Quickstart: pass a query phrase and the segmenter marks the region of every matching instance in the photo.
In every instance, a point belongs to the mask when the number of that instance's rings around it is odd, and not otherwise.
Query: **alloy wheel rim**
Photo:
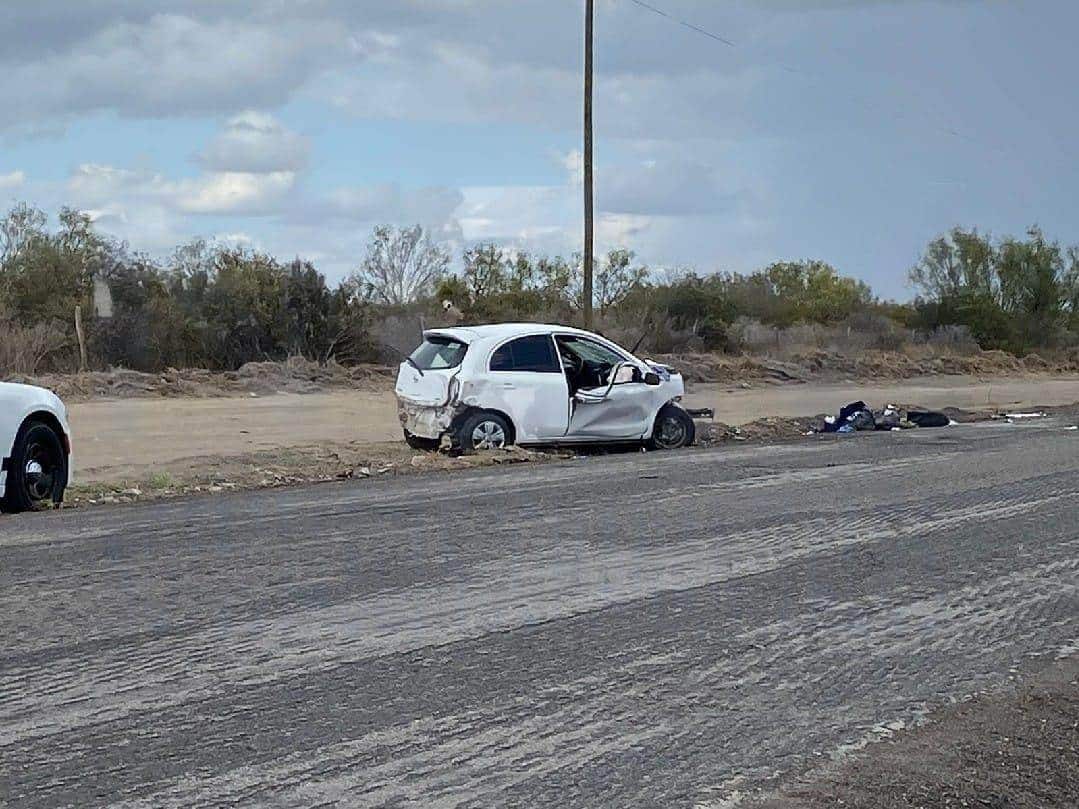
[[[657,443],[666,448],[678,448],[684,444],[686,435],[686,426],[679,420],[672,417],[661,419],[656,435]]]
[[[472,435],[472,440],[473,444],[476,449],[499,449],[504,447],[506,443],[506,437],[505,432],[501,425],[493,421],[483,421],[474,428]]]
[[[55,484],[58,465],[53,453],[49,448],[40,444],[34,443],[28,449],[26,462],[24,468],[24,488],[29,499],[34,502],[41,502],[52,497]]]

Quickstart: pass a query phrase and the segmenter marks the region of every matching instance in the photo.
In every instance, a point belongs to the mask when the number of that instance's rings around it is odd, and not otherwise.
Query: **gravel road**
[[[589,458],[567,463],[0,519],[0,803],[14,807],[381,806],[724,807],[730,798],[861,746],[885,726],[914,722],[931,708],[979,690],[996,688],[1079,647],[1079,433],[1047,421],[1025,426],[980,425],[767,447]]]
[[[77,443],[77,480],[82,483],[137,480],[186,460],[182,467],[213,469],[217,460],[249,453],[329,442],[351,441],[367,444],[402,440],[394,393],[387,391],[336,391],[308,394],[282,394],[253,397],[96,400],[72,404],[69,411]],[[690,406],[715,408],[717,421],[738,426],[767,416],[800,417],[834,412],[845,403],[862,399],[880,408],[890,402],[945,408],[981,409],[1063,405],[1079,402],[1079,377],[1037,377],[990,379],[944,376],[894,382],[760,386],[748,389],[706,384],[694,384],[686,401]]]

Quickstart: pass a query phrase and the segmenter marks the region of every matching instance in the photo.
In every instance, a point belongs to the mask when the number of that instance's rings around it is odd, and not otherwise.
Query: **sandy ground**
[[[921,727],[893,734],[890,728],[882,728],[881,740],[835,766],[826,767],[800,783],[782,788],[777,795],[761,802],[745,801],[742,805],[771,809],[819,809],[842,806],[852,809],[897,809],[913,807],[996,807],[1000,809],[1079,807],[1079,656],[1057,662],[1020,687],[979,695],[976,699],[934,712]]]
[[[98,400],[71,405],[71,421],[75,432],[77,475],[80,484],[141,478],[175,462],[232,456],[333,442],[365,444],[400,441],[400,430],[392,392],[337,391],[313,394],[285,394],[239,398]],[[862,383],[767,386],[746,389],[720,385],[695,384],[686,402],[691,407],[715,407],[717,421],[739,426],[766,416],[802,416],[834,412],[849,400],[862,399],[877,407],[896,401],[936,408],[1024,408],[1036,405],[1061,405],[1079,402],[1079,377],[1056,377],[983,380],[966,377],[936,377],[889,384]]]

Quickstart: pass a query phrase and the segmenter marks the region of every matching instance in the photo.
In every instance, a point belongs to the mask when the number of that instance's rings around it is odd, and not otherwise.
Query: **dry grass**
[[[861,315],[839,325],[802,324],[781,328],[765,325],[756,320],[740,319],[732,325],[729,334],[732,345],[738,346],[745,353],[782,359],[818,351],[848,354],[872,351],[897,352],[930,352],[936,355],[948,354],[966,356],[980,353],[980,347],[964,327],[942,328],[928,337],[903,327],[888,318],[874,315]]]
[[[48,357],[66,346],[66,340],[63,334],[47,324],[38,324],[27,327],[20,324],[0,312],[0,378],[16,375],[32,375],[37,373],[44,365]]]

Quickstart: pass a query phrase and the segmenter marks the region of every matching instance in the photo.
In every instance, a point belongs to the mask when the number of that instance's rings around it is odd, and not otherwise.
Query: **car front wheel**
[[[691,416],[682,408],[673,404],[668,404],[661,409],[656,419],[652,436],[648,443],[651,449],[658,450],[675,450],[691,446],[695,440],[695,425]]]
[[[10,463],[3,506],[9,513],[36,510],[62,503],[67,481],[67,458],[60,438],[52,427],[42,422],[29,422],[21,428],[16,440]]]

